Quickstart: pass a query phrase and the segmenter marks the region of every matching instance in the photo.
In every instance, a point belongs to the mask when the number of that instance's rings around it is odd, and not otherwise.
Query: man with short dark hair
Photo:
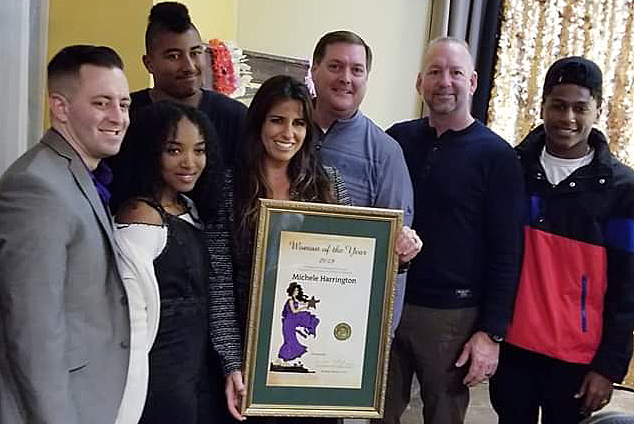
[[[150,103],[166,100],[184,104],[197,108],[207,115],[217,131],[225,164],[229,166],[234,165],[236,149],[241,139],[246,111],[246,107],[238,101],[216,92],[203,89],[203,66],[209,66],[205,57],[206,46],[202,41],[199,32],[191,20],[187,7],[181,3],[168,1],[155,4],[150,11],[145,37],[146,53],[142,58],[143,64],[154,79],[154,87],[140,90],[132,93],[131,116],[132,121],[136,111]],[[118,198],[119,186],[127,184],[128,178],[127,168],[134,164],[123,164],[120,157],[113,157],[108,162],[114,171],[113,191],[114,197],[111,205],[114,211],[123,200]],[[123,141],[122,151],[127,148],[127,140]]]
[[[246,107],[241,103],[222,94],[202,89],[203,77],[202,66],[209,66],[205,57],[206,45],[202,43],[200,34],[192,22],[187,9],[184,5],[176,2],[161,2],[152,7],[146,32],[146,53],[142,59],[145,66],[154,79],[154,87],[132,93],[132,107],[133,111],[149,103],[164,100],[170,100],[196,107],[207,115],[217,131],[222,147],[226,163],[233,165],[235,150],[243,130],[243,124],[246,114]]]
[[[422,67],[415,86],[429,109],[429,117],[396,124],[386,131],[397,140],[403,148],[414,186],[415,214],[413,227],[425,241],[426,248],[413,260],[409,271],[402,318],[392,345],[383,423],[396,424],[409,402],[412,378],[415,373],[420,384],[425,424],[463,424],[469,400],[469,388],[493,375],[497,366],[499,346],[512,312],[521,255],[521,223],[523,212],[523,182],[519,162],[511,146],[470,114],[471,100],[478,83],[473,61],[465,42],[456,38],[444,37],[430,42],[424,55]]]
[[[344,179],[349,193],[355,205],[396,208],[404,211],[406,225],[410,225],[413,213],[411,184],[402,151],[398,144],[360,111],[359,107],[365,95],[372,59],[370,47],[356,34],[349,31],[335,31],[324,35],[318,42],[314,51],[311,71],[316,93],[314,118],[320,129],[320,141],[318,145],[323,163],[338,168]]]
[[[544,122],[533,130],[516,148],[523,166],[530,210],[525,236],[523,267],[512,320],[502,347],[498,371],[490,383],[491,400],[502,424],[537,424],[540,407],[543,424],[574,424],[606,405],[612,396],[612,383],[619,383],[626,375],[632,352],[632,334],[634,327],[634,173],[611,154],[604,133],[592,127],[599,117],[602,98],[602,72],[595,63],[583,57],[575,56],[556,60],[548,70],[544,82],[541,114]]]
[[[111,174],[101,159],[117,153],[128,125],[129,89],[120,57],[108,47],[78,45],[64,48],[48,64],[48,84],[51,127],[38,144],[13,163],[0,180],[0,422],[15,424],[110,424],[114,422],[123,394],[129,359],[130,324],[125,291],[116,266],[111,217],[107,207],[109,194],[107,186]]]
[[[326,56],[327,48],[330,44],[341,43],[353,44],[362,46],[365,52],[365,65],[368,75],[371,69],[373,57],[371,49],[360,36],[350,31],[341,30],[327,33],[320,39],[314,49],[312,61],[315,63],[321,63],[325,56]]]

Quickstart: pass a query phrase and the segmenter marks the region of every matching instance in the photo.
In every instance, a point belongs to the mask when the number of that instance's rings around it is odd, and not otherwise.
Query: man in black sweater
[[[403,314],[392,346],[384,422],[397,424],[409,400],[412,377],[415,372],[421,385],[425,424],[458,424],[463,422],[469,398],[468,388],[490,377],[496,369],[501,341],[511,315],[518,276],[522,242],[523,182],[519,161],[510,145],[470,115],[471,97],[478,84],[472,58],[464,41],[451,38],[441,38],[430,42],[417,83],[417,88],[429,109],[429,117],[393,125],[387,132],[402,145],[413,184],[416,210],[413,227],[425,242],[425,248],[413,261],[409,272]]]
[[[143,63],[154,80],[154,87],[144,89],[131,93],[130,120],[134,120],[135,113],[141,108],[154,102],[163,101],[171,101],[195,107],[207,115],[217,132],[223,161],[226,166],[233,166],[235,162],[235,154],[241,138],[247,109],[245,105],[222,94],[203,89],[203,67],[208,66],[205,56],[205,46],[197,29],[191,20],[186,6],[177,2],[161,2],[152,7],[145,36],[146,54],[142,56]],[[131,165],[123,163],[126,152],[130,147],[124,138],[120,154],[107,160],[114,172],[112,209],[114,214],[119,203],[124,200],[117,198],[118,186],[127,184],[127,168]]]

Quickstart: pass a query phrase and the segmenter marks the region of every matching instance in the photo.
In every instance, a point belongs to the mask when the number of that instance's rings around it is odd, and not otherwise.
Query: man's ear
[[[49,95],[49,105],[51,116],[60,122],[64,123],[68,121],[69,105],[68,99],[61,93],[54,92]]]
[[[416,89],[417,91],[420,96],[423,96],[422,89],[422,80],[423,78],[421,72],[419,72],[417,76],[416,85],[415,83]]]
[[[319,65],[318,63],[313,63],[310,70],[311,74],[311,79],[315,80],[314,79],[314,75]]]
[[[470,78],[470,87],[471,85],[470,91],[470,95],[473,95],[475,92],[477,88],[478,84],[478,75],[476,71],[474,70]]]
[[[146,54],[142,56],[142,61],[145,67],[150,74],[153,74],[153,66],[151,58],[150,59],[149,55]]]

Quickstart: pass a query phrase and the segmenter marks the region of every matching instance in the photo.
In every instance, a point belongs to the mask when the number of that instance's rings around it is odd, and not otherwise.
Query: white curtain
[[[0,0],[0,174],[21,154],[41,137],[43,129],[44,100],[48,29],[48,0]]]
[[[479,44],[481,22],[486,0],[435,0],[433,3],[432,17],[429,40],[443,36],[451,36],[466,40],[469,44],[473,58],[477,61],[477,56]]]

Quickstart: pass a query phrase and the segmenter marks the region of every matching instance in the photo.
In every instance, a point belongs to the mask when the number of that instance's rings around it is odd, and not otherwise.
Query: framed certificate
[[[390,344],[390,333],[398,259],[394,251],[394,242],[402,223],[402,212],[395,210],[261,199],[259,222],[256,238],[246,345],[244,375],[247,393],[242,402],[242,414],[265,416],[294,416],[378,418],[382,415]]]

